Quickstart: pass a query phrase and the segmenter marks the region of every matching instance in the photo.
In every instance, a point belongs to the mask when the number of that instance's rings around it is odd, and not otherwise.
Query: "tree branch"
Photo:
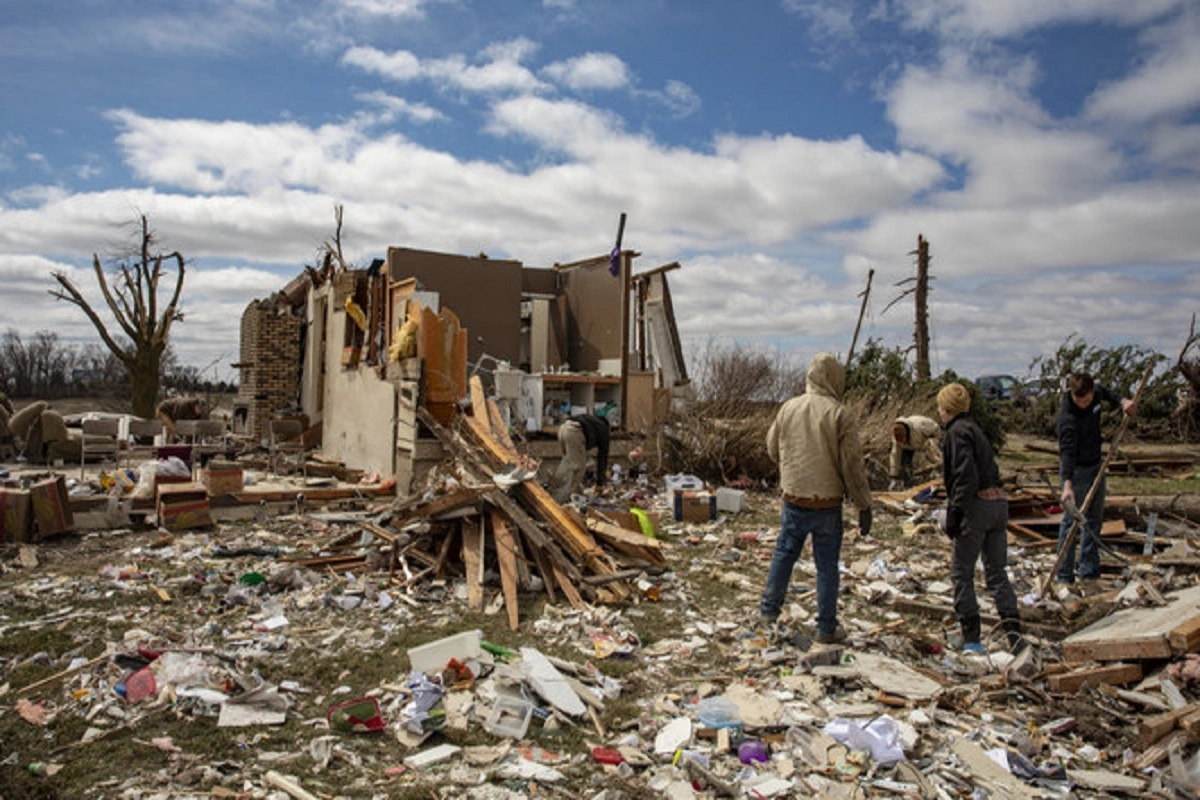
[[[137,330],[132,326],[132,322],[124,318],[110,289],[98,256],[94,254],[93,259],[93,267],[103,296],[108,306],[116,317],[119,324],[129,337],[135,341],[137,340]]]
[[[131,362],[129,354],[112,338],[103,322],[89,304],[63,272],[57,272],[52,275],[59,283],[66,293],[52,291],[48,292],[58,299],[64,300],[79,307],[91,321],[105,344],[114,355],[127,365]]]
[[[162,325],[156,332],[156,341],[165,342],[171,326],[174,321],[183,319],[183,314],[177,310],[177,305],[183,286],[185,270],[185,260],[177,250],[168,256],[176,259],[178,267],[176,282],[172,297],[162,316]]]

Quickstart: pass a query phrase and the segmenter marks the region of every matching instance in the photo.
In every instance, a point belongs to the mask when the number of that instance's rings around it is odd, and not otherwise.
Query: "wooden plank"
[[[510,629],[514,631],[518,630],[519,618],[517,576],[517,558],[516,541],[508,522],[500,511],[492,511],[491,517],[494,540],[501,578],[501,582]]]
[[[439,496],[425,502],[417,504],[404,511],[398,518],[401,521],[424,518],[434,519],[440,515],[459,510],[467,506],[473,506],[477,508],[481,497],[479,492],[473,489],[462,488],[448,494]],[[401,522],[396,522],[392,524],[401,524]]]
[[[498,407],[493,399],[489,397],[487,400],[488,413],[492,431],[501,444],[511,451],[516,452],[516,446],[509,435],[508,427],[505,423]]]
[[[1023,525],[1016,523],[1010,521],[1007,527],[1008,531],[1040,544],[1056,544],[1055,540],[1046,537]]]
[[[1187,621],[1172,629],[1168,636],[1172,649],[1177,655],[1196,652],[1200,649],[1200,616]]]
[[[466,578],[469,608],[473,611],[479,612],[483,610],[482,558],[483,534],[483,521],[482,516],[478,524],[464,523],[462,531],[462,556],[466,571]]]
[[[1160,740],[1147,747],[1137,758],[1128,765],[1129,769],[1139,772],[1157,765],[1168,758],[1169,750],[1176,741],[1184,748],[1189,744],[1190,736],[1186,731],[1178,730],[1170,733]]]
[[[540,484],[530,480],[517,485],[513,490],[515,495],[530,506],[558,535],[558,539],[570,556],[595,572],[605,574],[617,571],[615,567],[587,530],[572,518],[567,513]],[[466,428],[490,456],[501,464],[514,462],[516,456],[515,452],[504,447],[490,433],[490,428],[472,416],[466,416]]]
[[[1144,718],[1138,724],[1138,731],[1133,745],[1138,749],[1145,749],[1159,740],[1175,729],[1180,720],[1193,714],[1200,710],[1200,704],[1192,703],[1187,706]]]
[[[1063,659],[1070,661],[1126,661],[1161,658],[1166,659],[1172,657],[1172,648],[1169,639],[1170,632],[1183,624],[1200,616],[1200,586],[1194,586],[1185,590],[1167,595],[1167,606],[1148,608],[1128,608],[1120,609],[1066,638],[1062,644]]]
[[[571,581],[555,563],[552,567],[554,574],[554,578],[571,606],[577,610],[587,610],[588,607]]]
[[[1141,679],[1143,675],[1141,664],[1124,664],[1118,663],[1080,669],[1048,677],[1048,685],[1051,691],[1063,693],[1074,693],[1086,686],[1094,686],[1102,684],[1113,685],[1125,685]]]
[[[641,559],[659,567],[665,567],[667,562],[660,543],[643,535],[633,533],[619,526],[599,520],[589,519],[587,523],[589,530],[617,551]]]

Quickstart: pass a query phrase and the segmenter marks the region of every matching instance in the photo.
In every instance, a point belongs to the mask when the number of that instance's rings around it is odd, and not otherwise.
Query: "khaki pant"
[[[558,438],[562,451],[562,458],[552,480],[550,490],[551,495],[556,502],[563,503],[569,500],[571,495],[579,490],[585,472],[587,460],[586,450],[586,438],[581,425],[575,421],[568,421],[559,426]]]

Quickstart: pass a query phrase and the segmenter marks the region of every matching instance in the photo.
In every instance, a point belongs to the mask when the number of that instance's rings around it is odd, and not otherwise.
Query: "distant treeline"
[[[63,343],[54,331],[42,330],[25,341],[16,330],[10,329],[0,338],[0,388],[10,397],[16,399],[54,399],[91,396],[128,397],[131,385],[124,364],[110,351],[99,343],[77,346]],[[162,392],[167,393],[226,393],[237,391],[236,383],[205,379],[198,367],[181,364],[169,344],[162,360]]]

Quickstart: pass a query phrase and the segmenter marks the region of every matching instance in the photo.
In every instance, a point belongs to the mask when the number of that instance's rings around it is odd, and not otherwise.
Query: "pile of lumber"
[[[621,515],[606,516],[601,512],[589,512],[587,519],[573,508],[559,505],[535,479],[522,480],[504,488],[504,477],[523,461],[510,439],[494,402],[486,398],[478,378],[471,378],[471,411],[457,411],[447,427],[424,406],[417,409],[419,420],[440,440],[452,463],[447,465],[455,474],[453,488],[432,497],[416,497],[397,503],[387,527],[367,522],[360,526],[391,544],[390,557],[374,565],[392,574],[392,583],[407,590],[423,579],[455,577],[466,581],[469,608],[481,612],[485,605],[484,576],[490,565],[500,574],[502,600],[511,629],[516,630],[520,620],[518,596],[524,590],[542,587],[552,603],[562,596],[574,609],[586,609],[589,602],[619,603],[630,599],[636,590],[633,581],[641,575],[661,573],[667,566],[663,543],[619,524]],[[299,560],[306,566],[344,568],[364,557],[352,554]]]

